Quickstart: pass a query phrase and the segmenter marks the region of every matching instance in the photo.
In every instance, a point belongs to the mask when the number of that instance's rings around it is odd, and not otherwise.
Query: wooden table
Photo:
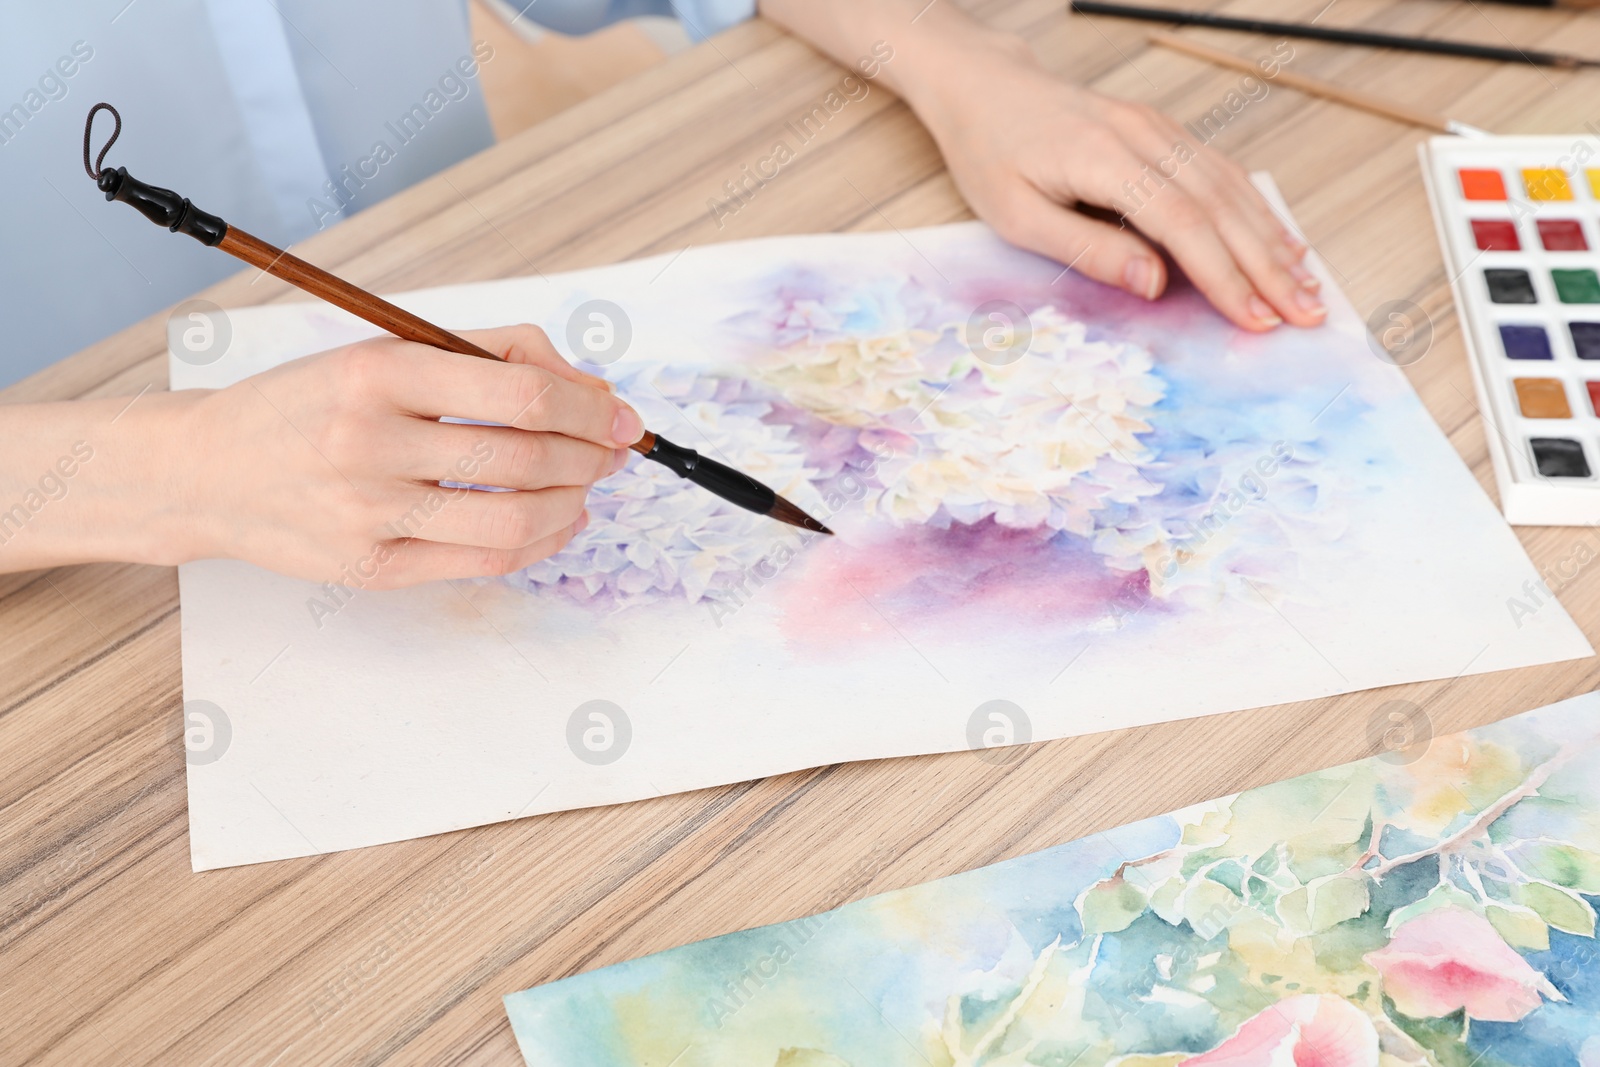
[[[1477,725],[1595,688],[1596,660],[1402,687],[1035,746],[1004,768],[963,753],[831,767],[619,807],[558,814],[376,848],[195,875],[188,865],[175,571],[100,564],[0,578],[0,1063],[90,1064],[519,1063],[499,997],[513,990],[733,929],[798,917],[839,900],[912,884],[1376,751],[1369,718],[1388,699],[1420,703],[1437,733]],[[766,234],[920,226],[967,217],[928,137],[904,107],[879,90],[852,106],[720,230],[706,208],[725,180],[767,153],[787,120],[809,109],[842,75],[806,47],[757,21],[707,43],[306,242],[302,254],[378,291],[583,267],[700,244]],[[1391,299],[1414,299],[1434,315],[1435,347],[1409,374],[1464,459],[1493,492],[1484,438],[1414,155],[1420,132],[1277,88],[1230,122],[1219,146],[1275,174],[1306,232],[1364,314]],[[1294,69],[1381,91],[1501,132],[1563,132],[1600,120],[1595,76],[1300,44]],[[1146,26],[1066,18],[1059,0],[993,0],[977,5],[986,19],[1022,31],[1061,73],[1196,119],[1236,86],[1239,76],[1143,45]],[[1326,21],[1600,53],[1600,18],[1477,4],[1344,0]],[[0,394],[8,401],[136,393],[165,385],[163,316],[154,316]],[[224,306],[298,298],[273,281],[240,275],[203,294]],[[1567,558],[1589,531],[1552,528],[1518,531],[1541,568]],[[1595,640],[1600,580],[1589,566],[1560,595]],[[1233,9],[1309,18],[1327,0],[1264,0]],[[1207,39],[1246,55],[1268,55],[1274,42],[1213,33]]]

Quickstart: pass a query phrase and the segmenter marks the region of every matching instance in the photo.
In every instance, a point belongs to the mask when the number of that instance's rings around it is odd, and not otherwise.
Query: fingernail
[[[1314,292],[1320,290],[1321,281],[1301,264],[1296,263],[1287,268],[1291,275],[1303,289]]]
[[[1297,254],[1302,254],[1308,249],[1306,243],[1296,234],[1288,230],[1282,230],[1283,238],[1286,244]]]
[[[574,524],[572,533],[575,536],[585,530],[590,522],[590,514],[586,509]]]
[[[614,418],[613,429],[613,440],[624,446],[629,445],[639,440],[644,431],[643,423],[639,415],[629,407],[624,406],[619,408]]]
[[[1300,290],[1295,297],[1297,306],[1308,313],[1317,314],[1326,314],[1326,308],[1318,296],[1307,290]]]
[[[1156,299],[1159,276],[1153,261],[1141,256],[1129,260],[1124,269],[1124,283],[1127,290],[1148,300]]]
[[[628,459],[629,453],[628,449],[619,448],[614,451],[613,459],[607,474],[613,474],[621,470],[626,464]]]
[[[1281,324],[1283,320],[1263,298],[1256,294],[1252,294],[1247,301],[1248,310],[1255,319],[1265,325],[1274,326]]]

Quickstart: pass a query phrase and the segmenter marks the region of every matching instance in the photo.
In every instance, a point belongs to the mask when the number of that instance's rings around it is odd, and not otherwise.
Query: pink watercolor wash
[[[858,637],[857,631],[841,623],[841,609],[850,609],[868,631],[878,629],[885,620],[898,628],[959,616],[968,632],[1003,631],[1022,623],[1080,628],[1101,619],[1111,624],[1143,615],[1153,619],[1173,610],[1151,600],[1145,572],[1119,573],[1100,566],[1086,545],[1063,545],[1050,530],[1006,528],[988,519],[973,525],[844,535],[846,551],[806,554],[797,565],[797,581],[780,586],[782,628],[787,639],[815,650],[847,645]]]
[[[1182,1060],[1180,1067],[1280,1067],[1291,1064],[1295,1067],[1376,1067],[1380,1063],[1378,1035],[1367,1014],[1341,997],[1323,994],[1303,994],[1275,1003],[1244,1022],[1233,1035],[1209,1052]]]
[[[1417,1018],[1442,1017],[1464,1008],[1470,1019],[1515,1023],[1541,1005],[1541,994],[1560,1000],[1560,993],[1504,941],[1487,919],[1463,908],[1445,907],[1429,911],[1400,925],[1387,945],[1364,958],[1382,974],[1384,991],[1402,1013]]]

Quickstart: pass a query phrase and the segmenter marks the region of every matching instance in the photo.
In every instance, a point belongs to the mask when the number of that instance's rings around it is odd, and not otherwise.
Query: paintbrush
[[[121,130],[120,114],[110,104],[98,103],[89,110],[84,133],[84,168],[108,200],[126,202],[152,221],[229,254],[357,316],[401,338],[461,354],[499,361],[503,358],[280,249],[200,209],[171,190],[153,186],[131,177],[124,166],[106,171],[101,164]],[[630,448],[737,506],[810,531],[831,535],[832,531],[768,487],[745,474],[647,430]],[[110,111],[116,123],[112,134],[91,165],[90,143],[93,120],[98,110]]]
[[[1070,9],[1076,13],[1117,17],[1182,25],[1191,25],[1277,36],[1303,38],[1358,45],[1570,69],[1597,67],[1600,61],[1568,54],[1521,48],[1492,46],[1435,38],[1406,36],[1376,32],[1218,15],[1211,12],[1145,7],[1091,0],[1071,0]]]
[[[1378,95],[1337,85],[1281,68],[1269,77],[1251,60],[1166,32],[1156,32],[1149,35],[1150,42],[1218,65],[1257,76],[1264,82],[1280,84],[1402,122],[1450,134],[1473,137],[1490,137],[1488,131],[1458,121],[1393,102]]]

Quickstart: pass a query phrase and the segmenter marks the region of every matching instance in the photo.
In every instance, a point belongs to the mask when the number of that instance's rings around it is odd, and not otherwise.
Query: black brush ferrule
[[[227,225],[223,220],[200,209],[173,191],[145,183],[129,175],[125,167],[102,170],[96,184],[108,201],[114,200],[129,204],[151,221],[172,231],[184,233],[209,246],[218,245],[227,232]]]
[[[773,508],[777,498],[773,490],[747,475],[714,460],[708,459],[692,449],[677,445],[658,435],[646,458],[659,462],[681,476],[735,505],[758,514],[767,515]]]

